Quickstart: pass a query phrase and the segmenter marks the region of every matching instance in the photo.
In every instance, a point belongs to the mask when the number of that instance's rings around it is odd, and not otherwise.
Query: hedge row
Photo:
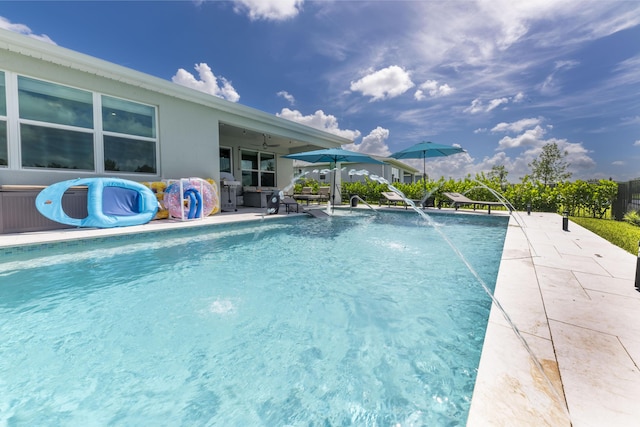
[[[447,206],[451,201],[442,194],[446,192],[456,192],[464,194],[471,199],[493,201],[498,200],[497,194],[509,201],[516,210],[526,211],[529,207],[532,211],[549,212],[559,212],[568,211],[571,216],[590,216],[594,218],[603,218],[610,215],[610,208],[617,195],[618,188],[617,183],[608,180],[564,182],[553,186],[548,186],[525,178],[522,183],[514,184],[502,183],[480,176],[475,179],[468,177],[462,180],[442,179],[435,181],[408,183],[394,183],[393,185],[410,199],[421,199],[424,195],[424,187],[435,200],[436,205]],[[343,182],[341,190],[345,200],[351,195],[356,194],[368,201],[379,202],[382,191],[388,191],[387,185],[365,178],[365,182]]]

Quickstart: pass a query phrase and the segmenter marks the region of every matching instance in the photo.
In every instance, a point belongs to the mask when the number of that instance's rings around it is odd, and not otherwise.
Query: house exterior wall
[[[150,105],[157,107],[158,156],[159,161],[156,174],[107,172],[101,175],[115,176],[140,181],[151,181],[163,178],[173,178],[187,176],[219,177],[218,152],[218,124],[215,110],[202,105],[192,103],[142,88],[133,86],[58,65],[10,52],[2,52],[0,71],[4,71],[6,79],[14,78],[13,73],[23,76]],[[10,155],[9,167],[0,168],[0,184],[48,185],[59,181],[81,177],[98,176],[96,172],[78,170],[37,168],[25,169],[20,167],[19,157],[16,152],[19,148],[17,121],[9,119],[8,143]],[[8,109],[18,101],[7,92]]]
[[[81,177],[102,176],[115,176],[136,181],[145,181],[196,176],[219,180],[219,147],[224,146],[233,148],[233,169],[237,179],[241,178],[239,149],[264,150],[236,136],[224,135],[221,131],[224,125],[259,133],[273,135],[279,145],[263,151],[276,154],[276,186],[282,188],[289,184],[293,176],[293,161],[278,156],[296,152],[322,148],[333,148],[352,141],[235,103],[230,102],[151,76],[56,46],[0,29],[0,70],[8,81],[6,87],[7,113],[4,119],[0,111],[0,120],[7,122],[8,167],[0,165],[0,185],[48,185],[59,181]],[[20,153],[20,122],[18,111],[18,76],[70,87],[93,93],[94,100],[103,95],[155,107],[157,137],[156,172],[116,172],[105,170],[101,137],[96,124],[94,146],[94,170],[35,167],[23,168]],[[102,113],[94,104],[94,118]]]
[[[341,178],[341,182],[365,182],[365,175],[349,175],[349,171],[355,169],[356,171],[365,170],[369,172],[369,175],[376,175],[385,179],[390,182],[406,182],[404,177],[405,173],[413,176],[412,172],[402,169],[397,165],[392,166],[386,163],[383,165],[367,163],[350,163],[346,164],[341,164]],[[328,169],[329,165],[327,163],[303,166],[299,166],[294,169],[298,171],[306,172],[305,178],[311,178],[321,182],[329,183],[330,175],[327,173],[324,179],[320,179],[320,173],[313,173],[313,170],[319,170]],[[392,177],[392,168],[398,169],[400,176]]]

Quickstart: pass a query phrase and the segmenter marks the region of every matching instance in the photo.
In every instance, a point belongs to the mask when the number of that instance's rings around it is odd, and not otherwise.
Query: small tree
[[[532,177],[541,182],[546,186],[560,182],[569,179],[572,174],[566,171],[569,165],[564,159],[568,155],[568,151],[561,152],[556,143],[548,143],[542,147],[542,153],[528,165],[532,170]]]
[[[498,185],[500,189],[505,189],[508,183],[507,180],[508,171],[504,165],[494,165],[489,173],[488,171],[487,177]]]

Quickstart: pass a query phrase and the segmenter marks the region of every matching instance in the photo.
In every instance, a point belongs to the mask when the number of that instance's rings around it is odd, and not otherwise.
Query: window
[[[23,119],[82,128],[93,130],[93,112],[92,93],[60,85],[18,76],[19,116]]]
[[[94,156],[93,109],[91,92],[84,91],[60,85],[18,76],[18,97],[22,166],[28,168],[58,168],[88,170],[95,170]]]
[[[400,180],[400,172],[398,168],[394,167],[391,168],[391,173],[392,183],[401,181]]]
[[[4,118],[6,118],[6,93],[5,76],[4,72],[0,71],[0,115]]]
[[[8,166],[8,159],[7,138],[7,127],[6,120],[0,120],[0,166]]]
[[[220,172],[226,172],[232,174],[231,148],[225,148],[221,147],[219,150],[220,164]]]
[[[17,82],[17,108],[21,166],[27,168],[72,169],[100,172],[157,173],[158,144],[156,107],[103,95],[84,90],[22,76],[11,75],[9,82]],[[5,89],[5,73],[0,72],[0,166],[7,165],[8,150],[7,121],[7,103]]]
[[[275,154],[265,153],[260,153],[260,186],[271,187],[275,187],[275,165],[276,163]]]
[[[92,133],[74,132],[66,130],[26,124],[21,124],[20,129],[22,145],[22,166],[28,168],[61,168],[65,169],[94,170],[94,150]]]
[[[7,133],[7,121],[6,100],[5,77],[4,72],[0,72],[0,166],[8,166],[8,156]]]
[[[276,163],[275,154],[241,150],[242,186],[272,187],[276,187],[275,172],[275,165]]]
[[[246,151],[242,150],[241,155],[242,183],[243,186],[259,186],[258,177],[258,152]]]
[[[104,171],[134,172],[141,173],[157,173],[156,160],[157,156],[156,123],[155,107],[102,95],[102,113],[104,152]]]
[[[109,132],[152,138],[156,138],[155,113],[155,108],[153,107],[125,100],[113,98],[108,96],[102,96],[102,110],[103,130]]]
[[[152,173],[156,173],[156,147],[155,142],[123,138],[105,135],[104,140],[105,171]]]

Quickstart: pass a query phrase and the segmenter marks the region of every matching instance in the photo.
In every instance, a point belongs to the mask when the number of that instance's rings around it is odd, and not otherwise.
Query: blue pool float
[[[145,224],[155,217],[158,207],[157,198],[151,190],[140,183],[118,178],[81,178],[77,179],[59,182],[49,186],[42,190],[36,198],[36,207],[41,214],[54,221],[73,226],[106,228],[128,226]],[[65,192],[75,186],[88,186],[87,205],[88,216],[82,219],[69,217],[62,208],[62,198]]]

